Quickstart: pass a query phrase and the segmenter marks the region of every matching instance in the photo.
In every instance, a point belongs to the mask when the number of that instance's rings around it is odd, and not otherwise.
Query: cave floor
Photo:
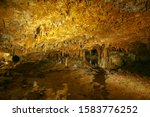
[[[37,63],[31,62],[21,64],[10,70],[5,70],[5,74],[2,74],[2,69],[0,76],[0,99],[9,99],[13,100],[17,99],[22,100],[37,100],[41,99],[58,100],[97,100],[110,99],[108,100],[115,99],[150,99],[150,78],[145,76],[141,76],[134,74],[122,72],[114,71],[105,71],[99,68],[92,68],[91,66],[77,67],[70,67],[66,68],[64,65],[60,64],[52,65],[42,61]]]

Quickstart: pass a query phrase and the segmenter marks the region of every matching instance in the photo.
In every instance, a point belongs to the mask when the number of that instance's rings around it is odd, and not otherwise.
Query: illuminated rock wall
[[[101,51],[99,50],[98,55],[98,59],[99,65],[105,68],[107,66],[105,62],[109,62],[107,59],[107,45],[111,45],[117,49],[122,49],[130,53],[135,53],[139,54],[139,50],[133,45],[137,43],[144,43],[147,47],[146,51],[148,51],[150,43],[149,39],[150,35],[150,0],[2,0],[0,3],[0,50],[3,52],[7,52],[12,54],[25,55],[31,53],[41,52],[44,53],[50,53],[54,52],[59,53],[67,53],[71,56],[77,56],[81,57],[85,54],[81,52],[86,49],[91,50],[95,45],[104,46]],[[145,49],[142,50],[145,51]]]

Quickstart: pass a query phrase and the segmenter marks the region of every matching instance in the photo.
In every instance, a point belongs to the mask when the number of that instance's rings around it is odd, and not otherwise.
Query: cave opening
[[[91,59],[91,64],[95,66],[98,66],[98,54],[96,49],[92,49],[94,50],[91,50],[91,54],[92,58],[91,56],[92,61]]]

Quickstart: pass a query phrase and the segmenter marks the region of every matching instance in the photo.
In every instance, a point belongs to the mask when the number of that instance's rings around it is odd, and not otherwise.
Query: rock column
[[[102,49],[101,58],[101,62],[100,66],[105,69],[106,68],[108,67],[108,59],[109,61],[108,52],[108,47],[109,46],[105,45],[104,46]]]
[[[65,67],[68,67],[68,56],[66,56],[65,59]]]
[[[83,61],[86,61],[85,54],[85,50],[82,50],[83,54]]]
[[[90,51],[90,64],[92,64],[92,51],[90,49],[89,53]]]
[[[99,48],[97,48],[98,58],[98,66],[101,67],[101,49]]]

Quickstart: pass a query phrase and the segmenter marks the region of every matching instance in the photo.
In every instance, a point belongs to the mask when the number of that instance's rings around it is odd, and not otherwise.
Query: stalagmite
[[[68,57],[65,57],[65,67],[68,67]]]

